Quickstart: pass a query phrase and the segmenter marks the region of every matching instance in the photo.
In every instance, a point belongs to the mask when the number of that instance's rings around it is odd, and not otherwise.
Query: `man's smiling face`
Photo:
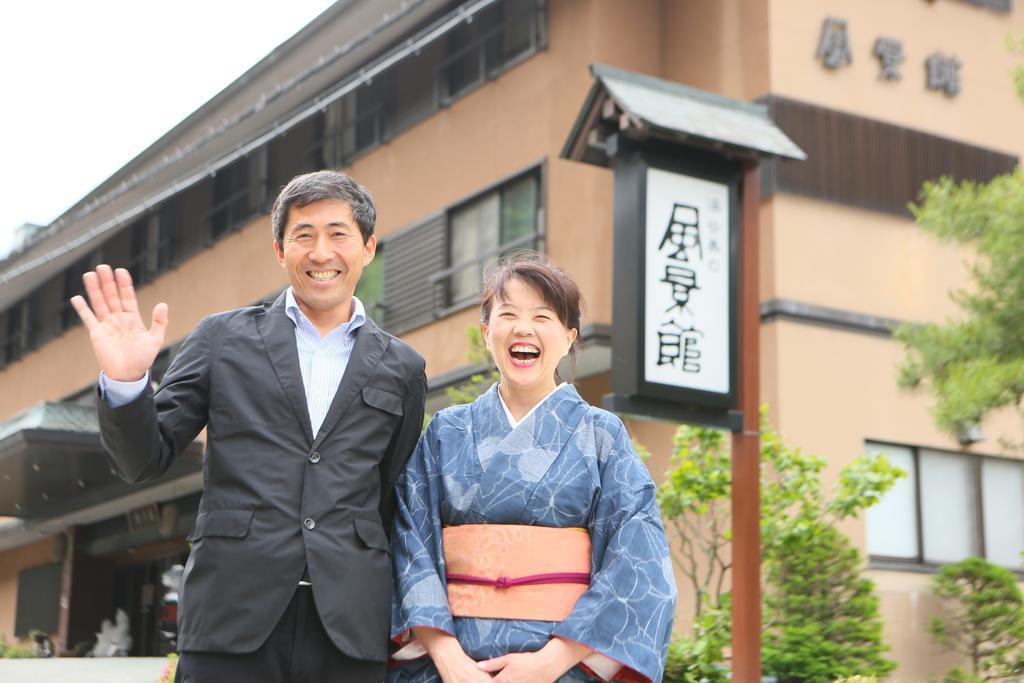
[[[372,234],[364,244],[362,233],[347,202],[336,200],[319,200],[302,207],[293,205],[289,208],[281,245],[274,241],[275,255],[287,274],[299,305],[310,318],[338,312],[343,320],[347,320],[354,291],[364,267],[373,260],[377,240]]]

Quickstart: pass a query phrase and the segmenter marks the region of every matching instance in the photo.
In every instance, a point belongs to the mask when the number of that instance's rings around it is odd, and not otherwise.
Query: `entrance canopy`
[[[765,105],[734,100],[659,78],[595,64],[590,67],[595,81],[562,151],[561,157],[605,167],[610,167],[612,152],[606,144],[608,136],[618,134],[637,140],[661,140],[703,147],[741,158],[781,157],[786,159],[803,160],[807,155],[770,120]]]
[[[91,404],[43,402],[0,424],[0,516],[13,516],[29,521],[37,521],[65,515],[137,492],[155,484],[131,485],[117,477],[107,461],[100,444],[96,410]],[[160,480],[164,482],[198,472],[201,468],[201,444],[193,443]]]

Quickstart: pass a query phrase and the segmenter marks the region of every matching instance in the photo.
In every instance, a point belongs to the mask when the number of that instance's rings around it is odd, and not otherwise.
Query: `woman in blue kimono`
[[[677,598],[669,552],[649,473],[633,449],[623,424],[616,416],[586,403],[571,384],[557,382],[556,366],[574,347],[580,324],[580,294],[573,280],[535,254],[502,264],[490,278],[482,295],[482,326],[485,342],[500,372],[500,381],[471,404],[446,408],[433,416],[397,486],[398,508],[391,549],[396,583],[391,634],[402,647],[395,655],[388,681],[413,683],[469,681],[661,681]],[[532,545],[538,570],[520,578],[468,575],[454,565],[456,556],[482,562],[523,561],[531,548],[510,549],[503,537],[490,544],[477,539],[456,552],[449,531],[509,532],[516,529],[556,534]],[[543,569],[545,549],[554,557],[585,538],[590,535],[582,566],[568,572]],[[505,596],[514,604],[528,600],[530,590],[542,596],[533,607],[502,606]],[[549,612],[567,599],[565,610],[553,619]]]

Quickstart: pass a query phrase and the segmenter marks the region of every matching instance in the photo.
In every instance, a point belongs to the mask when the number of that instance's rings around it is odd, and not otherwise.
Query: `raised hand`
[[[130,274],[126,269],[119,268],[115,271],[107,265],[99,265],[94,272],[84,273],[83,278],[89,303],[81,296],[72,297],[71,303],[88,330],[95,355],[105,375],[112,380],[133,381],[141,379],[152,365],[164,342],[169,309],[165,303],[158,303],[153,309],[150,328],[146,328],[140,315]]]

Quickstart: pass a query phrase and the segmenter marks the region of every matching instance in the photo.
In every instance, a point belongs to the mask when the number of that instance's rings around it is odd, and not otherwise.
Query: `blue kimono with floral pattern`
[[[397,640],[414,627],[432,627],[455,635],[470,658],[482,660],[514,652],[537,651],[555,635],[580,643],[622,665],[615,679],[661,681],[675,609],[676,591],[668,547],[649,473],[633,449],[623,424],[615,415],[587,404],[570,384],[561,386],[513,429],[494,385],[472,404],[443,409],[431,420],[397,485],[398,504],[392,546],[396,590],[393,601],[392,634]],[[452,617],[448,607],[441,526],[483,523],[588,528],[592,544],[591,585],[562,622]],[[428,656],[392,668],[388,681],[418,682],[441,680]],[[600,681],[578,665],[558,681]]]

